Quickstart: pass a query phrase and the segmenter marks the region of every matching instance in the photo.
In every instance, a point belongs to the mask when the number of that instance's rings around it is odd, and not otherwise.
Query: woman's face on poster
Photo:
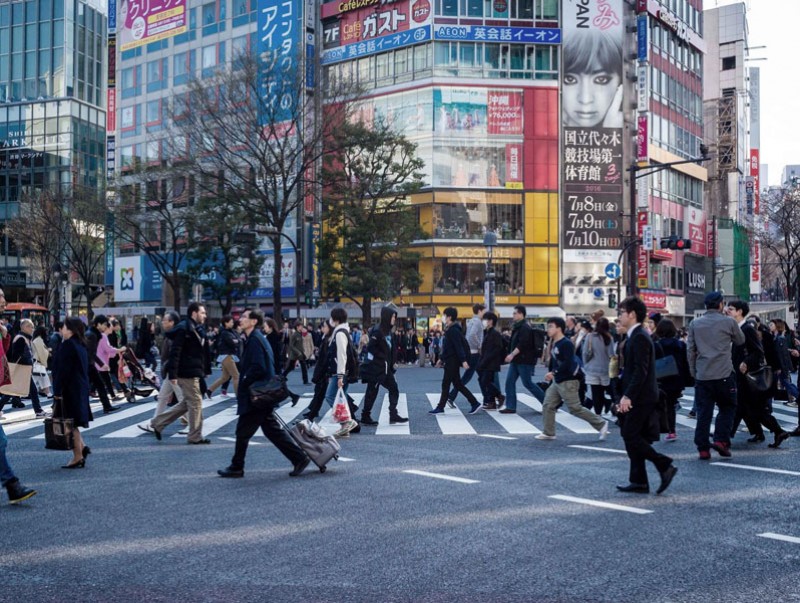
[[[562,95],[562,109],[564,125],[574,127],[592,127],[605,124],[607,115],[614,112],[619,112],[621,107],[621,79],[619,74],[603,71],[591,73],[567,73],[563,76]]]

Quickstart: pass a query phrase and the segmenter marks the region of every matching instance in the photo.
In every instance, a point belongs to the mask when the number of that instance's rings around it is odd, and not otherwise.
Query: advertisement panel
[[[119,30],[120,50],[123,51],[183,33],[187,30],[186,0],[119,0],[119,6],[118,23],[122,25]]]
[[[452,25],[436,24],[434,28],[434,39],[441,41],[479,41],[530,44],[560,44],[562,40],[560,28],[513,27],[470,25]]]
[[[563,4],[562,99],[562,245],[564,261],[586,263],[606,261],[615,261],[622,246],[620,216],[622,212],[623,183],[622,44],[624,36],[622,0],[605,0],[590,4],[582,0],[566,0]]]
[[[108,0],[108,22],[107,26],[109,35],[114,35],[117,31],[117,0]]]
[[[113,280],[115,302],[161,301],[163,281],[152,261],[146,256],[119,256],[114,258],[114,275]]]
[[[274,254],[272,250],[260,250],[256,253],[266,256],[265,260],[261,267],[258,286],[251,294],[254,297],[264,297],[269,298],[274,297],[273,278],[275,267]],[[295,281],[296,257],[292,248],[282,250],[280,273],[281,293],[282,296],[293,296],[295,293]]]
[[[645,245],[640,245],[636,248],[638,253],[637,260],[637,288],[648,287],[649,265],[649,256]],[[642,238],[648,225],[648,211],[639,211],[637,214],[637,235]]]
[[[637,20],[637,59],[641,62],[647,62],[649,57],[648,26],[648,18],[646,13],[638,15]]]
[[[106,162],[107,176],[107,180],[111,181],[114,177],[115,171],[115,149],[116,151],[115,142],[115,136],[107,136]]]
[[[116,36],[109,36],[108,41],[108,59],[107,82],[109,88],[115,87],[116,83]]]
[[[523,135],[523,93],[504,90],[489,90],[487,94],[487,127],[489,135]]]
[[[648,309],[663,309],[667,307],[667,296],[666,291],[657,289],[643,289],[639,291],[639,298],[644,302]]]
[[[649,154],[648,149],[649,145],[648,122],[648,114],[639,114],[637,120],[637,135],[636,154],[637,162],[642,163],[647,163],[649,160]]]
[[[116,130],[116,114],[117,110],[116,105],[116,92],[115,88],[107,88],[107,133],[114,133]]]
[[[704,211],[694,208],[687,208],[686,213],[688,216],[688,236],[692,243],[692,247],[691,252],[703,255],[707,255],[706,230],[707,226]]]
[[[339,38],[341,46],[378,38],[394,34],[430,24],[431,20],[431,10],[414,11],[414,5],[419,3],[419,0],[406,0],[401,2],[387,3],[377,7],[369,7],[345,13],[339,21]]]
[[[321,55],[321,64],[326,65],[401,48],[425,42],[431,40],[431,27],[427,25],[398,33],[381,37],[366,41],[324,50]]]
[[[268,119],[272,124],[290,120],[297,102],[296,95],[295,77],[303,45],[302,13],[303,9],[302,0],[260,0],[258,14],[257,49],[261,62],[261,81],[259,85],[265,103],[278,103],[279,109],[277,115],[271,114]],[[262,123],[266,120],[264,116]]]
[[[522,170],[522,144],[506,144],[506,155],[505,184],[506,188],[522,188],[523,177]]]
[[[754,180],[754,205],[753,207],[755,216],[760,214],[760,164],[759,149],[750,149],[750,176],[752,176]]]

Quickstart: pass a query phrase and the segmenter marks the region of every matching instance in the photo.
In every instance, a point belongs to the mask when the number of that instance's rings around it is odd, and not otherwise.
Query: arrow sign
[[[605,274],[608,278],[613,280],[618,279],[621,275],[621,268],[619,264],[615,263],[609,263],[605,268]]]

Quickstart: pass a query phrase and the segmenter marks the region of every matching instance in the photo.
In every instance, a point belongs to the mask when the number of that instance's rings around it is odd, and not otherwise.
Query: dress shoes
[[[227,478],[244,478],[244,473],[243,469],[237,469],[231,466],[217,471],[217,473],[220,477]]]
[[[298,463],[294,465],[293,471],[289,473],[290,476],[295,477],[299,476],[306,469],[310,462],[310,458],[306,456],[303,460]]]
[[[782,431],[774,435],[774,442],[768,445],[769,448],[778,449],[784,441],[790,437],[790,433],[786,431]]]
[[[109,414],[114,412],[120,410],[120,408],[121,407],[112,405],[107,408],[104,409],[104,414]]]
[[[188,444],[195,445],[202,445],[211,444],[211,440],[206,438],[205,438],[195,441],[189,441]]]
[[[639,484],[629,483],[625,485],[616,485],[617,490],[621,492],[632,493],[638,493],[645,494],[649,493],[649,485],[645,484]]]
[[[359,422],[363,425],[368,426],[376,426],[380,423],[379,422],[373,419],[368,415],[366,416],[362,415],[361,421]]]
[[[788,433],[790,434],[788,435],[795,437],[800,436],[800,426],[799,426],[792,431]]]
[[[399,416],[390,417],[390,423],[391,425],[398,424],[403,424],[408,423],[409,419],[407,417],[403,417],[398,415]]]
[[[749,443],[760,443],[765,441],[765,439],[764,435],[755,435],[747,439],[748,444]]]
[[[498,411],[501,414],[516,414],[516,410],[507,408],[503,408]]]
[[[666,469],[660,473],[661,478],[661,482],[658,489],[656,493],[659,494],[663,493],[669,486],[671,482],[676,474],[678,470],[675,466],[671,465]]]

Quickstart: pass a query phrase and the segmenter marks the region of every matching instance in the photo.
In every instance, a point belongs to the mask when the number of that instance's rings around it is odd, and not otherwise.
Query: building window
[[[435,7],[435,14],[443,16],[458,16],[458,0],[436,0]]]
[[[204,71],[204,75],[206,75],[206,70],[210,69],[217,65],[217,51],[216,44],[211,44],[213,45],[206,46],[202,48],[202,62],[201,64]]]
[[[722,69],[723,71],[727,70],[731,70],[736,68],[736,58],[737,57],[733,56],[728,57],[722,57]]]

